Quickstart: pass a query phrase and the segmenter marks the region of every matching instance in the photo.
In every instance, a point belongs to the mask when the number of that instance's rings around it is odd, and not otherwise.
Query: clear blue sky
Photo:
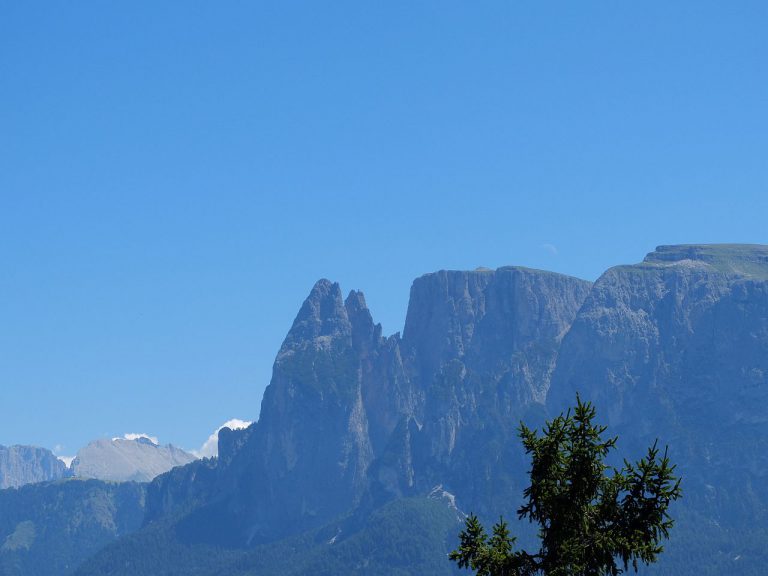
[[[638,261],[658,244],[700,242],[768,243],[768,10],[766,1],[610,2],[294,1],[5,2],[0,9],[0,444],[33,443],[71,454],[91,438],[142,431],[187,448],[198,447],[216,426],[233,417],[255,419],[278,347],[312,284],[323,276],[362,291],[386,334],[402,330],[411,280],[429,270],[519,264],[593,279],[611,265]]]

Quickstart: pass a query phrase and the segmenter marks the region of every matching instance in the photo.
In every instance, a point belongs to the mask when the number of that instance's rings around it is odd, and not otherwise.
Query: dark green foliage
[[[76,576],[154,576],[160,574],[167,576],[301,576],[307,574],[318,576],[335,576],[339,574],[366,576],[451,576],[454,570],[447,557],[450,547],[447,540],[452,540],[459,522],[457,512],[440,499],[410,498],[390,502],[363,518],[342,518],[321,528],[280,540],[246,549],[227,549],[221,547],[180,542],[171,520],[156,522],[108,547],[80,567]]]
[[[53,483],[30,484],[19,489],[0,490],[0,576],[27,576],[32,575],[61,576],[72,573],[81,562],[121,536],[136,530],[141,526],[144,514],[145,485],[131,482],[120,484],[95,480],[70,479]]]
[[[524,503],[518,510],[519,517],[539,525],[540,549],[535,554],[513,550],[514,542],[503,519],[494,526],[492,536],[488,537],[476,516],[470,515],[460,536],[460,547],[449,555],[460,567],[472,569],[480,576],[544,575],[549,576],[617,576],[632,566],[637,571],[639,561],[646,564],[654,563],[663,549],[661,542],[668,537],[673,523],[667,512],[669,504],[681,496],[680,483],[665,450],[662,456],[655,443],[649,449],[646,457],[635,463],[625,461],[622,469],[611,468],[604,463],[607,455],[615,448],[616,438],[602,439],[606,427],[593,424],[596,409],[589,403],[583,403],[578,396],[576,409],[547,422],[542,436],[521,423],[520,433],[526,453],[531,456],[530,485],[524,492]]]

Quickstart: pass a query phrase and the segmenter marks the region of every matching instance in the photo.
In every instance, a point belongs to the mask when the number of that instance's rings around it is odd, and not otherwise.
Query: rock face
[[[79,451],[71,466],[73,475],[82,478],[91,478],[112,481],[130,481],[147,482],[177,466],[182,466],[194,461],[196,457],[171,445],[160,446],[143,437],[135,439],[103,439],[92,442]]]
[[[557,410],[572,401],[576,391],[586,391],[607,417],[609,426],[631,428],[634,434],[651,435],[663,430],[681,432],[695,428],[697,436],[717,437],[720,427],[759,426],[768,420],[768,249],[750,246],[662,246],[638,265],[612,268],[597,281],[562,345],[549,400],[550,407]]]
[[[338,285],[323,279],[317,283],[302,306],[278,354],[271,383],[264,395],[260,420],[246,431],[221,435],[219,465],[209,485],[162,477],[149,488],[149,517],[158,519],[177,512],[186,500],[206,501],[186,523],[189,542],[216,542],[250,546],[303,530],[317,528],[352,510],[367,510],[399,497],[428,494],[438,483],[463,494],[466,502],[480,510],[497,503],[497,499],[482,498],[495,486],[501,502],[508,502],[514,476],[504,469],[520,459],[519,446],[506,442],[523,414],[542,409],[559,344],[591,287],[588,282],[551,273],[518,268],[504,268],[497,271],[441,272],[424,276],[414,283],[404,336],[381,337],[381,326],[374,323],[361,292],[351,292],[345,300]],[[224,529],[209,519],[227,517]],[[493,451],[475,451],[478,441]],[[187,477],[201,475],[191,467]]]
[[[315,285],[296,318],[275,360],[272,381],[263,398],[260,421],[243,432],[222,431],[219,444],[219,465],[214,483],[206,488],[210,503],[199,510],[190,539],[251,545],[301,530],[317,527],[360,504],[368,491],[368,471],[377,451],[383,449],[399,420],[399,412],[411,413],[416,402],[403,371],[397,337],[382,338],[380,325],[374,325],[362,294],[352,291],[345,300],[338,285],[322,279]],[[180,502],[179,494],[170,501],[166,496],[166,479],[161,479],[150,490],[150,515],[160,518]],[[205,518],[228,516],[227,529],[205,534],[205,526],[214,526]],[[192,491],[199,490],[195,485],[182,481]],[[371,410],[371,405],[382,402],[379,410]]]
[[[492,271],[459,272],[443,271],[426,275],[416,280],[413,285],[404,334],[404,347],[418,368],[416,375],[423,385],[430,386],[451,363],[457,360],[471,373],[492,379],[511,396],[503,401],[507,406],[543,403],[557,356],[557,347],[589,291],[591,283],[558,274],[522,268],[508,267]]]
[[[383,347],[380,328],[374,326],[361,294],[353,293],[344,302],[338,285],[322,280],[317,284],[304,304],[275,361],[273,381],[263,400],[263,415],[252,444],[266,489],[275,496],[274,502],[286,518],[330,518],[341,512],[348,503],[358,501],[365,486],[366,473],[373,457],[373,447],[369,432],[369,424],[363,400],[363,388],[369,383]],[[315,478],[308,486],[306,478]],[[256,509],[262,504],[254,501]]]
[[[522,417],[539,418],[557,360],[560,341],[568,330],[590,289],[590,283],[558,274],[509,266],[495,271],[451,272],[444,271],[420,277],[413,284],[402,344],[414,389],[422,391],[423,404],[417,416],[422,427],[413,438],[421,489],[441,484],[462,497],[464,507],[480,512],[509,508],[518,498],[521,475],[509,471],[522,471],[524,464],[518,443],[510,441]]]
[[[707,420],[728,424],[765,422],[768,389],[765,385],[768,364],[768,248],[749,246],[663,246],[647,256],[640,265],[611,268],[595,284],[562,347],[550,403],[554,407],[563,405],[579,389],[587,389],[592,397],[609,412],[611,425],[630,424],[650,432],[660,423],[700,424]]]
[[[768,384],[768,246],[661,246],[639,265],[611,268],[597,281],[564,340],[548,398],[549,410],[554,413],[573,401],[576,392],[595,402],[605,422],[620,436],[623,446],[632,454],[659,438],[670,445],[684,479],[684,498],[679,507],[682,517],[679,530],[718,538],[729,530],[746,539],[768,527]],[[756,558],[727,541],[717,552],[747,565]],[[687,554],[696,549],[696,542],[688,542]]]
[[[19,487],[27,484],[61,479],[67,475],[67,466],[48,450],[36,447],[18,445],[7,447],[0,445],[0,489],[12,487]]]

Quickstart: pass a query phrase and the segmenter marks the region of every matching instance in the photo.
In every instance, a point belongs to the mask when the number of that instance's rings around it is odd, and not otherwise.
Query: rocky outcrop
[[[404,346],[417,368],[416,374],[424,387],[430,387],[450,363],[458,361],[472,373],[501,385],[509,396],[505,403],[508,407],[544,402],[557,355],[557,347],[590,290],[590,282],[554,273],[515,267],[504,267],[495,271],[481,270],[470,272],[443,271],[423,276],[413,283],[404,333]]]
[[[768,527],[768,427],[768,246],[661,246],[638,265],[611,268],[598,280],[563,341],[548,400],[551,413],[573,403],[576,393],[595,402],[604,422],[619,436],[624,453],[636,455],[657,438],[668,445],[683,477],[684,497],[678,508],[682,517],[678,533],[699,535],[688,543],[688,553],[707,538],[722,539],[725,533],[739,533],[738,539],[748,539]],[[731,556],[747,558],[747,552],[735,550]]]
[[[82,478],[92,478],[110,481],[128,481],[147,482],[177,466],[182,466],[194,461],[197,457],[171,445],[161,446],[146,438],[141,437],[134,439],[119,438],[95,440],[80,450],[71,465],[73,475]]]
[[[442,271],[420,277],[413,284],[402,344],[402,348],[415,388],[423,391],[425,401],[420,416],[421,428],[414,447],[418,472],[416,484],[423,490],[440,483],[456,494],[463,505],[478,512],[509,507],[516,503],[523,475],[509,471],[522,471],[523,462],[519,444],[511,441],[521,418],[541,413],[557,358],[559,345],[591,288],[589,282],[558,274],[516,267],[506,267],[496,270]]]
[[[322,279],[314,287],[302,306],[276,358],[272,381],[265,393],[259,421],[235,437],[225,432],[220,441],[221,464],[212,492],[212,505],[200,511],[201,515],[230,515],[231,538],[243,544],[253,544],[301,529],[316,527],[357,505],[365,496],[369,487],[368,472],[377,452],[381,452],[398,422],[400,413],[411,413],[417,401],[403,371],[397,337],[383,339],[380,325],[374,324],[362,293],[352,291],[345,300],[338,285]],[[197,534],[191,537],[205,539],[212,535]]]
[[[27,484],[61,479],[68,475],[67,466],[49,450],[37,447],[16,445],[8,447],[0,445],[0,489],[23,486]]]
[[[563,343],[549,401],[553,410],[572,402],[576,391],[587,392],[605,412],[611,426],[627,426],[653,434],[659,425],[700,426],[705,422],[720,423],[724,426],[765,423],[768,416],[768,248],[749,246],[663,246],[647,256],[640,265],[611,268],[596,283]],[[703,426],[702,433],[712,434],[712,426]]]

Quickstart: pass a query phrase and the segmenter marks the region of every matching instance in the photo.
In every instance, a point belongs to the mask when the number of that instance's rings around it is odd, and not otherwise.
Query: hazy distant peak
[[[114,441],[141,441],[146,444],[159,445],[158,437],[149,435],[144,433],[127,433],[122,437],[116,437],[111,439]]]
[[[32,446],[22,446],[16,445],[8,447],[0,445],[0,489],[22,486],[26,484],[60,479],[66,476],[67,472],[65,464],[50,451],[46,449]]]
[[[70,468],[71,464],[75,458],[75,456],[56,455],[57,458],[68,468]]]
[[[195,456],[171,445],[162,446],[156,443],[157,438],[133,434],[122,438],[100,439],[90,443],[79,451],[76,458],[72,461],[71,468],[75,476],[79,477],[113,481],[148,481],[176,466],[187,464],[195,460]]]

